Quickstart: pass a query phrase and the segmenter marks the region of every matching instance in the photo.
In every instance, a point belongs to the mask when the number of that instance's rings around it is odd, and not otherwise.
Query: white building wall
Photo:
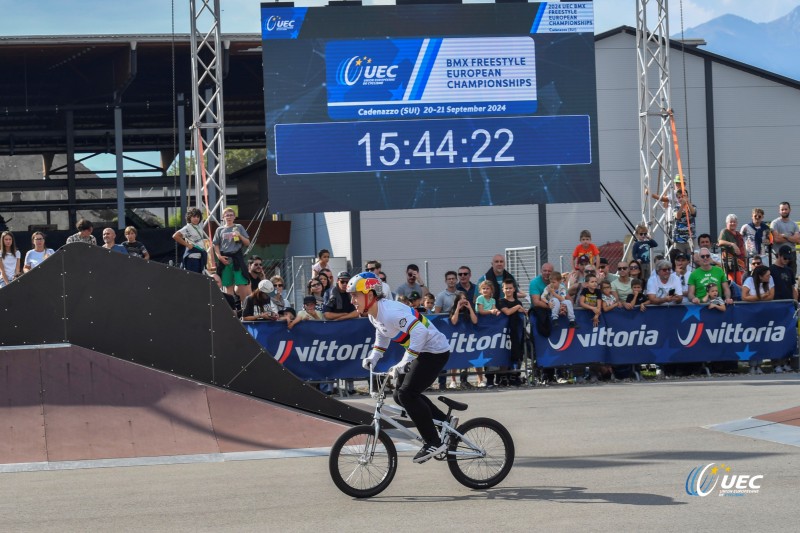
[[[736,213],[744,224],[753,206],[764,207],[770,220],[775,216],[778,202],[785,200],[800,205],[795,191],[800,169],[796,154],[800,137],[800,90],[715,61],[713,71],[718,218],[717,231],[722,227],[727,212]],[[424,270],[426,260],[432,292],[443,290],[444,272],[464,264],[472,268],[474,281],[489,268],[491,256],[507,247],[539,245],[538,206],[530,205],[419,210],[361,212],[362,259],[379,258],[393,288],[404,281],[406,264],[415,262]],[[598,120],[601,180],[634,224],[641,220],[642,193],[640,184],[635,36],[624,32],[596,41]],[[709,197],[704,59],[675,49],[670,51],[673,110],[675,114],[684,173],[688,177],[692,201],[698,206],[698,233],[711,232]],[[567,265],[581,229],[590,229],[596,244],[619,241],[626,235],[626,228],[604,199],[596,203],[554,204],[547,205],[549,258],[555,264],[562,255]],[[349,254],[349,222],[346,213],[325,215],[334,255]]]
[[[797,154],[800,144],[800,90],[720,64],[714,64],[715,123],[718,203],[719,207],[719,225],[721,229],[726,213],[737,213],[741,224],[749,220],[752,207],[763,207],[768,222],[778,216],[778,203],[788,201],[794,206],[794,220],[800,218],[800,197],[797,185],[800,178],[800,164]]]

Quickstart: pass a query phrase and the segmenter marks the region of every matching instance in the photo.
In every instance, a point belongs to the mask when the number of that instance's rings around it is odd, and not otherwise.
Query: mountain
[[[711,52],[760,68],[795,79],[800,81],[800,5],[788,14],[770,22],[756,23],[735,15],[723,15],[698,26],[684,31],[684,38],[702,38],[708,43],[703,48]],[[673,39],[681,39],[681,34],[673,35]]]

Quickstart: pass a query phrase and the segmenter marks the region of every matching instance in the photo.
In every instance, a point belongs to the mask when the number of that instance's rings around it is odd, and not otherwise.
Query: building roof
[[[729,58],[677,40],[670,39],[670,48],[676,50],[742,71],[781,84],[800,89],[800,81],[784,76],[738,61]],[[628,26],[621,26],[596,35],[595,42],[620,34],[627,34],[635,37],[636,33],[635,28]]]
[[[182,95],[187,103],[184,124],[188,127],[192,120],[190,103],[192,89],[190,39],[188,34],[169,35],[46,36],[0,37],[0,64],[4,73],[0,80],[0,156],[21,153],[65,153],[67,140],[66,129],[67,111],[71,111],[74,123],[76,152],[112,151],[114,142],[114,106],[121,106],[126,151],[171,149],[175,144],[175,106],[171,103]],[[263,79],[261,65],[261,39],[259,34],[232,34],[221,37],[227,46],[223,62],[224,70],[223,93],[225,104],[226,144],[238,147],[264,146]]]

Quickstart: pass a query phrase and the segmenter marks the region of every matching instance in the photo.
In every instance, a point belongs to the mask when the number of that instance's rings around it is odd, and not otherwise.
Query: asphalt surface
[[[412,452],[402,452],[396,477],[387,491],[369,500],[354,500],[339,492],[329,479],[326,456],[215,463],[128,467],[0,474],[0,527],[4,531],[362,531],[512,531],[535,530],[562,531],[776,531],[796,528],[796,496],[800,481],[800,448],[713,431],[703,427],[800,406],[800,374],[653,382],[558,386],[529,389],[452,393],[453,397],[471,405],[463,419],[482,415],[496,418],[511,430],[518,455],[509,477],[493,490],[471,491],[456,482],[443,462],[411,463]],[[710,463],[725,464],[736,474],[763,475],[759,492],[740,497],[688,496],[684,487],[691,469]]]

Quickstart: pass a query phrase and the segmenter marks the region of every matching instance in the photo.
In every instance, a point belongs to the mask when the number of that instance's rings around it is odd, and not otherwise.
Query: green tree
[[[266,148],[261,149],[238,149],[226,150],[225,156],[226,168],[226,174],[231,174],[241,169],[253,164],[266,158]]]

